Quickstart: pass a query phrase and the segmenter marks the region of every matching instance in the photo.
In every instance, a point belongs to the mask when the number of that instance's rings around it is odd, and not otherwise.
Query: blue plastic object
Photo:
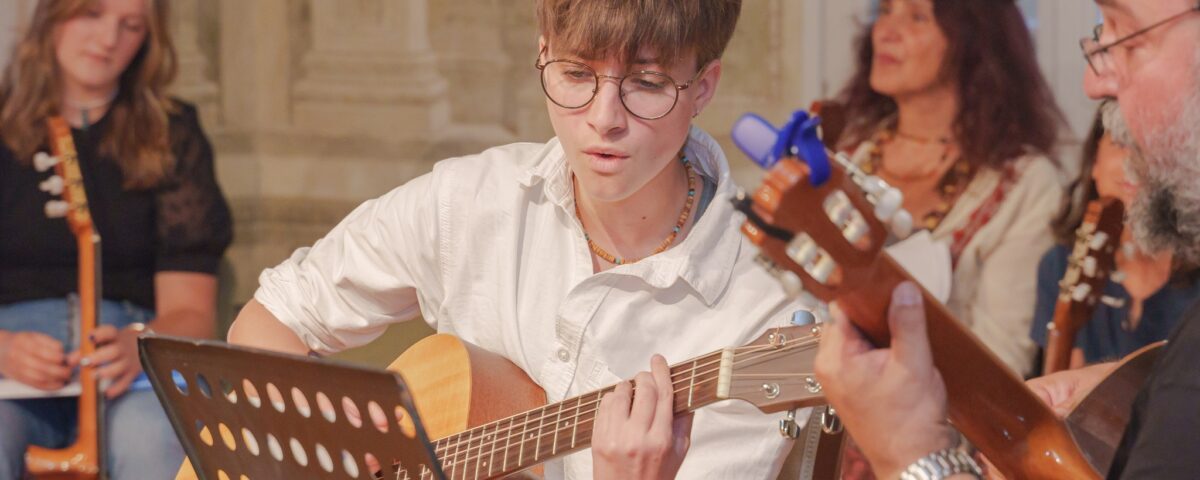
[[[805,110],[797,110],[781,129],[775,129],[767,120],[756,114],[750,113],[744,115],[735,123],[731,134],[736,145],[754,161],[765,169],[770,168],[785,156],[794,155],[806,162],[810,170],[810,183],[818,187],[829,179],[831,168],[826,150],[818,135],[819,117],[809,115]]]

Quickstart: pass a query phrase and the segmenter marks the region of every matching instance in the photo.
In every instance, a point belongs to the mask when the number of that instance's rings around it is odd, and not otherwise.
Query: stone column
[[[199,28],[204,18],[201,14],[199,0],[177,0],[172,6],[172,20],[173,36],[179,63],[179,74],[174,86],[174,93],[197,106],[206,125],[216,125],[219,121],[217,116],[218,88],[210,72],[208,55],[200,48]]]
[[[295,126],[301,129],[339,136],[369,136],[403,140],[423,140],[439,134],[449,121],[449,104],[447,100],[447,83],[439,73],[435,55],[430,45],[427,29],[427,0],[312,0],[310,5],[312,22],[312,45],[302,62],[303,77],[295,86],[293,93]]]

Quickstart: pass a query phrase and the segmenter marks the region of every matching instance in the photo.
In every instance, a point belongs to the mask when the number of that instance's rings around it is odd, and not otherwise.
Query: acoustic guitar
[[[430,438],[446,478],[454,480],[500,478],[530,469],[547,461],[589,447],[597,408],[603,395],[614,390],[613,386],[547,405],[545,394],[520,368],[503,357],[447,334],[436,334],[417,342],[387,368],[401,374],[410,390],[423,425]],[[766,414],[825,404],[822,389],[812,372],[822,325],[775,327],[744,346],[719,350],[671,366],[675,414],[690,412],[719,401],[734,399],[749,402]],[[197,479],[189,462],[185,462],[176,479]],[[400,472],[399,478],[432,478],[432,472]]]
[[[93,225],[77,154],[69,125],[63,117],[53,117],[48,122],[53,157],[42,154],[35,158],[35,166],[40,172],[55,168],[55,174],[40,185],[43,190],[63,198],[46,203],[46,214],[51,217],[65,217],[78,246],[78,285],[80,325],[77,331],[80,353],[86,357],[95,353],[95,345],[87,340],[98,325],[99,302],[101,297],[100,238]],[[29,447],[26,454],[26,469],[33,477],[41,479],[87,479],[106,478],[103,457],[103,401],[95,366],[80,367],[79,380],[82,388],[78,403],[78,434],[74,443],[63,449],[50,449],[34,446]]]
[[[796,150],[776,163],[744,206],[748,219],[741,230],[780,268],[799,277],[806,291],[827,302],[837,301],[854,324],[878,347],[890,344],[887,315],[892,290],[902,281],[913,281],[910,275],[883,251],[887,233],[866,194],[854,177],[862,174],[846,158],[820,148],[821,158],[796,158]],[[1008,478],[1033,479],[1097,479],[1108,467],[1107,462],[1127,420],[1132,396],[1092,399],[1090,412],[1102,411],[1095,404],[1108,405],[1109,417],[1082,412],[1061,420],[1010,370],[923,288],[933,360],[947,387],[950,421]],[[1139,381],[1125,382],[1130,392],[1141,386]],[[1144,375],[1148,365],[1137,373]]]
[[[1060,289],[1052,321],[1048,324],[1043,367],[1043,375],[1068,369],[1077,334],[1093,316],[1098,302],[1102,301],[1104,288],[1115,267],[1115,253],[1123,231],[1124,209],[1121,201],[1113,198],[1103,198],[1089,202],[1083,221],[1076,231],[1076,237],[1065,273],[1059,284]]]

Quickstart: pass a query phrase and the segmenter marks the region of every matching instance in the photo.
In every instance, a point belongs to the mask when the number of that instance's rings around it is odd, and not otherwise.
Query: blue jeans
[[[106,402],[106,458],[109,477],[115,480],[130,479],[172,479],[185,456],[173,430],[153,390],[131,390],[119,397]],[[77,434],[77,398],[60,398],[16,400],[0,400],[0,480],[21,479],[24,471],[24,454],[29,444],[50,448],[62,448],[69,445]],[[63,343],[66,351],[77,349],[78,339],[73,338],[74,304],[73,299],[53,299],[23,302],[0,306],[0,331],[34,331],[48,335]],[[153,318],[153,312],[125,302],[103,301],[100,310],[101,323],[122,327],[135,322],[147,322]]]

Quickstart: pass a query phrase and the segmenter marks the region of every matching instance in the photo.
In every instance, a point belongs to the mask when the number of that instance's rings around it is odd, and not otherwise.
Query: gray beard
[[[1177,115],[1170,115],[1164,111],[1152,124],[1165,126],[1158,130],[1149,132],[1141,145],[1134,142],[1118,108],[1106,108],[1103,118],[1106,128],[1117,143],[1133,147],[1126,168],[1127,175],[1140,185],[1129,211],[1129,218],[1135,241],[1141,248],[1151,252],[1172,251],[1178,259],[1193,265],[1200,261],[1200,87],[1184,98]]]

